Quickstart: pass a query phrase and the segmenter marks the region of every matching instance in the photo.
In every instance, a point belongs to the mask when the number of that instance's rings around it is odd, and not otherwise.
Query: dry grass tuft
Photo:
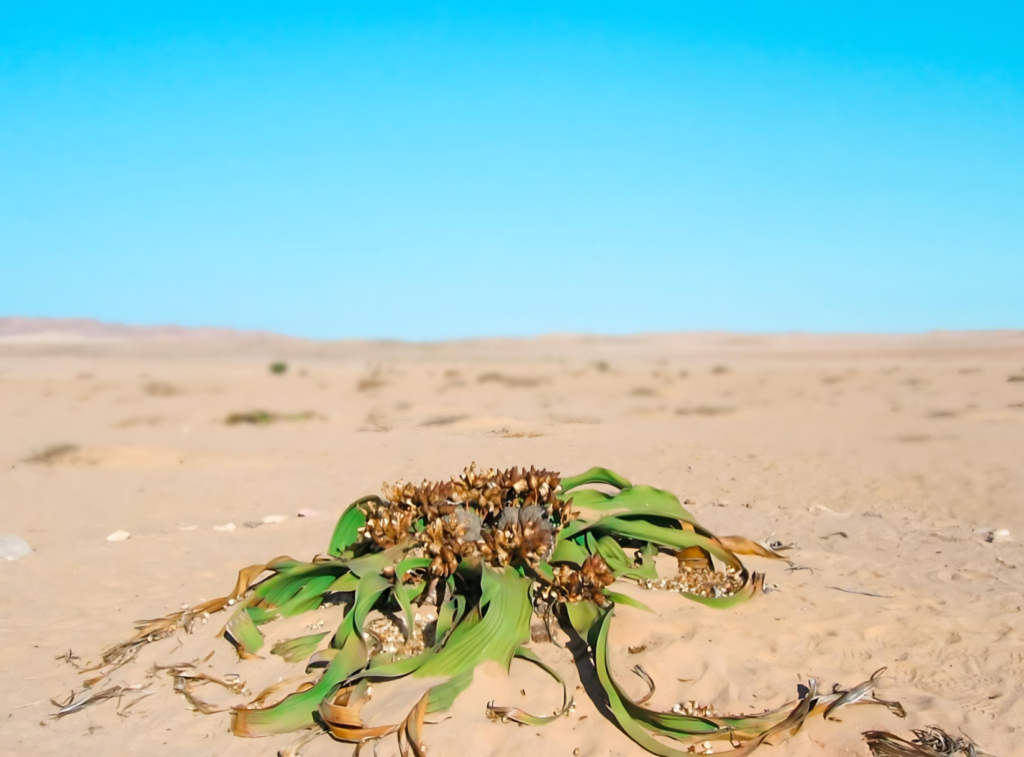
[[[465,419],[470,416],[457,414],[456,414],[454,415],[450,415],[434,416],[426,419],[419,424],[422,427],[433,427],[450,425]]]
[[[677,408],[674,413],[681,416],[693,415],[706,416],[713,416],[729,414],[735,412],[736,408],[728,406],[722,406],[700,405],[702,406]]]
[[[179,389],[170,383],[159,381],[152,381],[143,386],[143,391],[146,395],[154,397],[167,397],[174,396],[180,393]]]
[[[52,465],[73,454],[79,451],[80,447],[78,445],[67,443],[50,445],[34,453],[22,461],[26,463],[42,465]]]
[[[496,372],[489,372],[480,375],[478,378],[478,383],[499,383],[507,387],[514,388],[529,388],[538,386],[546,382],[546,379],[539,377],[512,376]]]
[[[267,425],[284,421],[303,421],[315,419],[316,415],[310,411],[288,414],[281,414],[258,409],[256,410],[231,413],[226,417],[224,422],[228,425]]]

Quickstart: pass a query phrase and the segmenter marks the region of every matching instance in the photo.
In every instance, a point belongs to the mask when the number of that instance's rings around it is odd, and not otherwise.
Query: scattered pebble
[[[1010,531],[1007,529],[1002,529],[994,530],[990,528],[980,527],[975,529],[975,533],[981,536],[987,543],[1005,543],[1013,541]]]
[[[105,538],[109,542],[119,542],[124,541],[130,538],[131,534],[128,532],[123,530],[119,530],[112,533]]]
[[[280,523],[287,519],[287,516],[283,515],[267,515],[261,520],[265,524],[275,524]]]
[[[199,527],[195,525],[190,525],[186,526],[178,526],[178,530],[183,531],[190,531],[195,530]]]
[[[217,531],[226,532],[232,532],[236,530],[235,524],[231,522],[221,525],[217,525],[213,526],[213,530]]]
[[[814,512],[818,511],[825,512],[840,517],[846,517],[850,514],[838,512],[826,506],[819,504],[815,504],[808,507],[808,512]]]
[[[29,544],[19,537],[15,535],[2,535],[0,538],[0,557],[8,561],[16,561],[28,555],[33,551]]]
[[[298,512],[298,517],[320,517],[323,513],[317,510],[308,508],[301,508]]]

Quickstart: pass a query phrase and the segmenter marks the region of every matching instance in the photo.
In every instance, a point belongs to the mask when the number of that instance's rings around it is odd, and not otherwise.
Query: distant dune
[[[437,358],[470,352],[478,358],[508,359],[519,356],[583,359],[599,359],[610,350],[639,359],[662,356],[667,353],[715,358],[809,356],[916,354],[1005,352],[1024,355],[1024,330],[938,331],[910,334],[830,333],[803,333],[670,332],[615,335],[553,333],[532,337],[494,337],[412,342],[389,339],[312,340],[264,331],[250,331],[219,327],[189,327],[177,325],[144,326],[105,322],[92,319],[32,318],[0,316],[0,345],[49,353],[90,351],[147,354],[157,349],[161,354],[222,352],[247,354],[267,348],[278,356],[344,356],[369,359],[386,358],[398,351]]]
[[[92,319],[78,318],[29,318],[16,317],[0,317],[0,342],[11,343],[71,343],[137,340],[179,340],[200,341],[269,338],[279,339],[284,337],[267,332],[247,331],[216,327],[187,327],[175,325],[144,326],[105,322]]]

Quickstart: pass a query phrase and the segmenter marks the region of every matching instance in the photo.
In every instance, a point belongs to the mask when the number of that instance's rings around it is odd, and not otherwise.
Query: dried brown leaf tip
[[[964,755],[968,757],[979,757],[983,754],[969,738],[954,738],[936,726],[930,726],[924,729],[913,729],[914,739],[907,741],[891,733],[883,731],[869,731],[863,734],[874,757],[952,757],[956,755]]]
[[[598,555],[590,555],[584,562],[579,570],[567,565],[560,565],[554,568],[554,575],[551,590],[561,601],[574,602],[589,600],[603,607],[608,600],[601,591],[613,583],[615,579],[604,559]]]

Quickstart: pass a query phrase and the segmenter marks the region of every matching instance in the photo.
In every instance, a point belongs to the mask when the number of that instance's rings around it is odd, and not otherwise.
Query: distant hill
[[[76,318],[46,318],[0,317],[0,341],[10,343],[64,343],[89,342],[175,340],[202,341],[248,339],[279,339],[283,337],[269,332],[249,331],[212,327],[186,327],[174,325],[143,326],[104,322],[92,319]]]

